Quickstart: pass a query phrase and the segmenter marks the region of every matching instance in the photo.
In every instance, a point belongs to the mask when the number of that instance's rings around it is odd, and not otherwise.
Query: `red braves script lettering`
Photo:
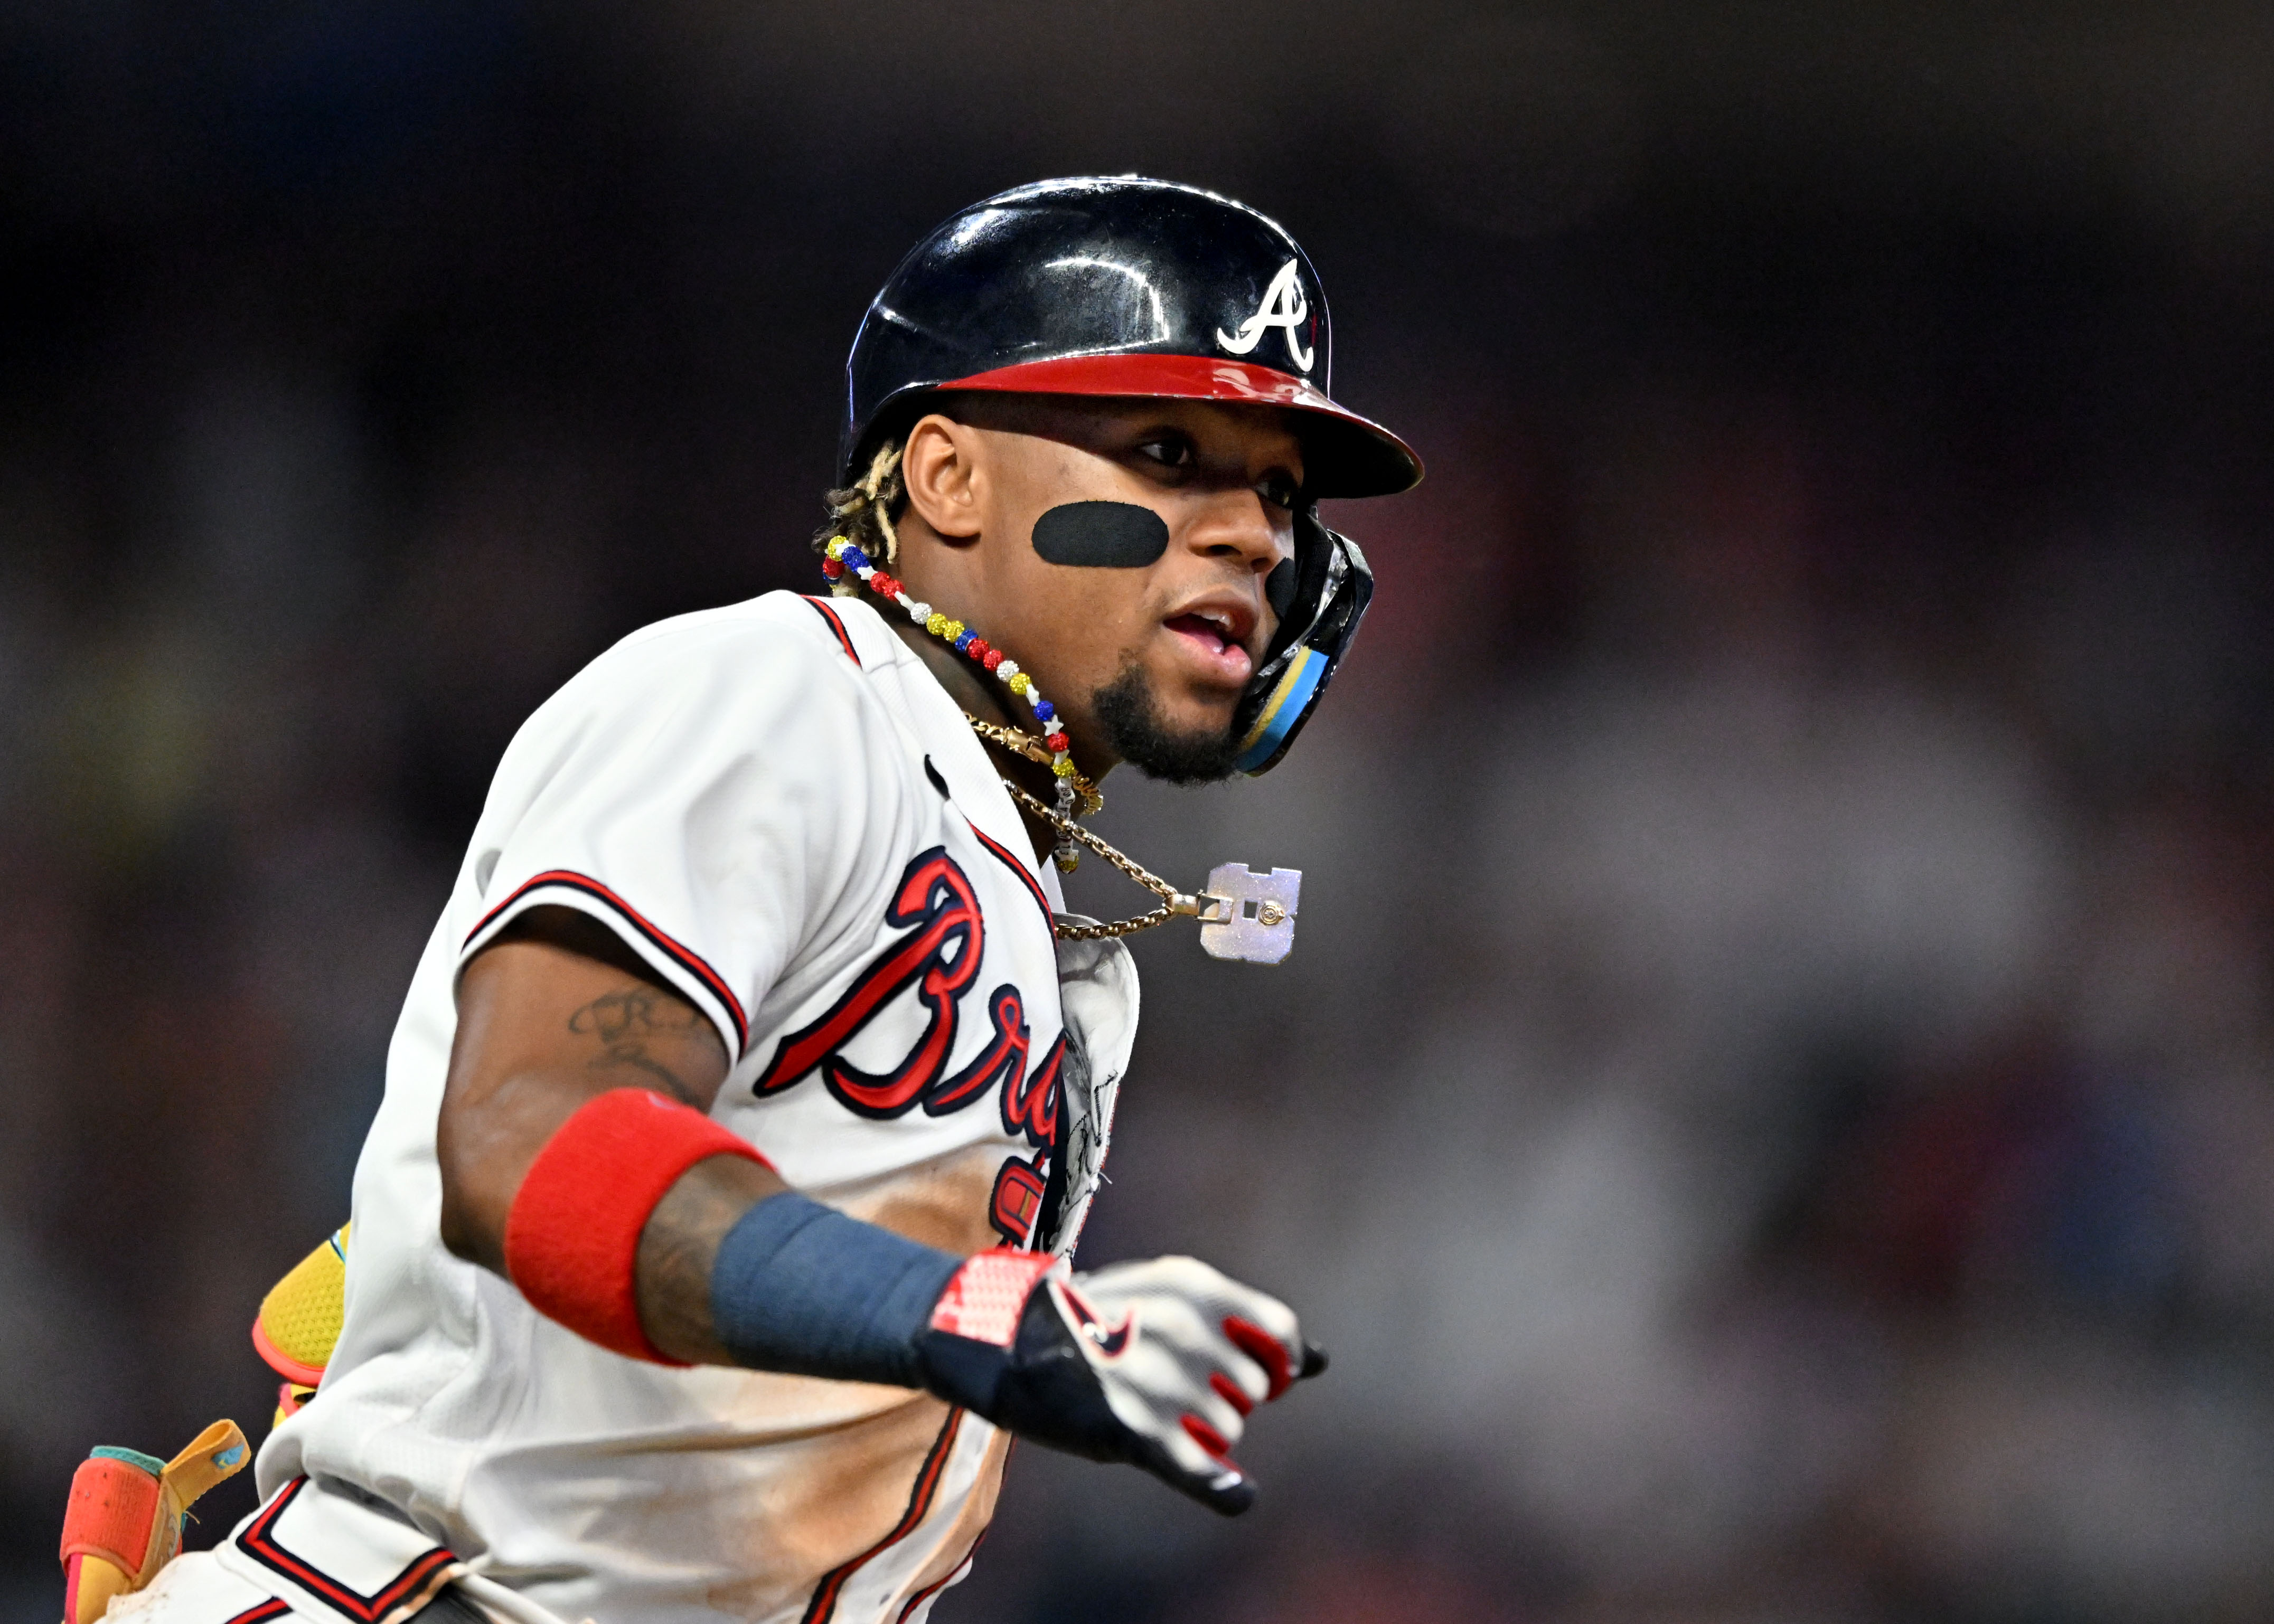
[[[1032,1144],[1046,1151],[1055,1148],[1058,1124],[1060,1079],[1065,1044],[1065,1035],[1061,1034],[1022,1086],[1015,1074],[1007,1079],[1001,1101],[1002,1120],[1007,1132],[1024,1135]]]
[[[943,848],[935,847],[910,861],[885,917],[893,928],[918,927],[879,957],[831,1009],[814,1023],[784,1039],[754,1089],[762,1095],[787,1089],[820,1064],[831,1093],[857,1114],[883,1119],[902,1115],[937,1086],[955,1040],[958,997],[976,977],[983,952],[984,929],[981,909],[968,876]],[[904,1059],[889,1072],[874,1076],[850,1066],[838,1052],[896,996],[912,985],[930,1015],[923,1034]]]
[[[1000,1081],[1016,1082],[1023,1075],[1030,1036],[1017,987],[1007,984],[997,988],[988,1001],[994,1031],[990,1041],[974,1061],[923,1099],[923,1108],[928,1115],[939,1116],[959,1109]]]
[[[1031,1159],[1010,1158],[1000,1167],[990,1200],[990,1219],[996,1229],[1013,1245],[1026,1246],[1048,1202],[1049,1177],[1059,1121],[1061,1079],[1065,1039],[1061,1033],[1031,1074],[1022,1079],[1015,1070],[1005,1075],[1000,1100],[1001,1118],[1008,1134],[1021,1136],[1038,1147]],[[1002,1017],[998,993],[998,1033]]]
[[[983,954],[985,931],[981,909],[966,873],[939,847],[911,861],[885,917],[892,927],[913,929],[873,962],[830,1010],[813,1023],[784,1039],[755,1087],[762,1096],[790,1088],[818,1067],[832,1094],[852,1110],[872,1118],[894,1118],[920,1105],[927,1115],[942,1116],[961,1109],[998,1088],[1005,1129],[1046,1153],[1054,1148],[1059,1117],[1060,1077],[1065,1039],[1060,1034],[1028,1075],[1031,1034],[1020,989],[1013,984],[999,984],[986,999],[991,1034],[975,1057],[951,1075],[945,1070],[958,1032],[959,998],[975,981]],[[870,1075],[847,1063],[840,1052],[893,998],[912,987],[929,1016],[923,1034],[906,1056],[888,1072]]]

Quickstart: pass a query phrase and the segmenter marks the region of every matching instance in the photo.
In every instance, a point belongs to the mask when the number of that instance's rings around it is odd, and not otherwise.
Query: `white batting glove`
[[[1226,1515],[1245,1511],[1256,1497],[1254,1484],[1231,1456],[1253,1409],[1326,1367],[1324,1352],[1305,1343],[1291,1309],[1193,1259],[1173,1257],[1118,1265],[1079,1276],[1036,1254],[997,1250],[968,1259],[942,1295],[918,1346],[930,1389],[1024,1437],[1091,1458],[1134,1463]]]

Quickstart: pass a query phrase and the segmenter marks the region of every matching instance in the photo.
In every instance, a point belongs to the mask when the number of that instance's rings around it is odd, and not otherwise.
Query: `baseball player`
[[[652,625],[608,650],[536,711],[509,746],[393,1038],[387,1088],[354,1177],[352,1225],[318,1252],[345,1292],[337,1331],[264,1312],[264,1347],[302,1382],[257,1461],[261,1505],[214,1551],[167,1561],[179,1509],[245,1449],[218,1428],[169,1464],[113,1449],[82,1468],[64,1545],[74,1613],[163,1624],[380,1624],[457,1620],[906,1624],[968,1568],[1014,1436],[1145,1470],[1222,1513],[1244,1510],[1256,1492],[1233,1455],[1252,1411],[1324,1365],[1284,1304],[1184,1257],[1069,1270],[1099,1176],[1138,1014],[1127,930],[1187,914],[1222,955],[1276,959],[1295,929],[1295,876],[1223,868],[1193,895],[1178,894],[1081,826],[1115,763],[1182,782],[1267,771],[1326,690],[1371,590],[1362,554],[1316,520],[1317,499],[1399,492],[1420,477],[1404,443],[1329,398],[1328,309],[1310,260],[1269,218],[1208,192],[1127,177],[1045,182],[996,196],[947,220],[905,259],[871,304],[851,351],[840,469],[815,586]],[[1087,850],[1105,854],[1163,894],[1152,913],[1110,925],[1067,914],[1057,876]]]

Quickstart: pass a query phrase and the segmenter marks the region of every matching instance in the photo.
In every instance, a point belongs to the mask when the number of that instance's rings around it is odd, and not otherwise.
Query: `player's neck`
[[[886,614],[886,624],[912,649],[946,692],[966,714],[993,724],[1033,733],[1033,718],[1018,716],[1002,702],[999,686],[984,680],[966,658],[924,630],[897,616]],[[1054,793],[1054,779],[1049,769],[990,741],[980,741],[998,771],[1039,798],[1049,799]],[[1038,861],[1044,861],[1059,837],[1038,818],[1021,808],[1020,816]]]
[[[915,652],[954,701],[967,714],[1011,728],[1023,726],[1031,732],[1033,719],[1014,714],[999,686],[990,682],[962,656],[925,630],[888,610],[883,613],[886,625]]]

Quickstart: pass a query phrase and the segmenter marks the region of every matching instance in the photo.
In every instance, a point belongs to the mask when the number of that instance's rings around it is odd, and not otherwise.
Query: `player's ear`
[[[985,480],[983,439],[975,431],[937,413],[922,417],[909,430],[901,462],[901,477],[908,508],[943,538],[952,542],[975,539],[979,534]]]

